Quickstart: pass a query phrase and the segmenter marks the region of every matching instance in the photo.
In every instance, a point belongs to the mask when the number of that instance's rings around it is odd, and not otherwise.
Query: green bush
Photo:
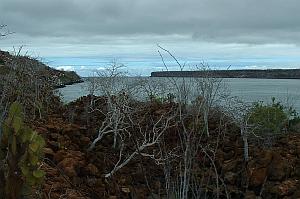
[[[41,183],[45,174],[40,168],[41,164],[42,153],[45,142],[43,138],[24,124],[23,111],[22,113],[23,108],[19,103],[15,102],[10,106],[9,114],[3,125],[0,146],[0,160],[3,165],[0,165],[0,174],[2,186],[0,189],[0,198],[16,199],[21,197],[23,195],[30,195],[31,189]]]
[[[250,112],[249,119],[249,123],[253,125],[256,133],[265,134],[271,133],[273,134],[280,133],[284,130],[287,130],[291,114],[291,112],[286,110],[283,105],[279,102],[275,102],[275,98],[272,98],[272,104],[266,105],[262,102],[256,102]]]
[[[289,126],[288,124],[289,130],[291,130],[293,132],[298,132],[299,134],[300,130],[299,128],[300,126],[300,117],[298,113],[297,113],[295,109],[290,108],[289,111],[290,115]]]
[[[159,104],[168,103],[173,103],[175,100],[176,96],[172,93],[168,93],[164,98],[164,96],[160,96],[152,94],[149,97],[151,102],[154,102]]]

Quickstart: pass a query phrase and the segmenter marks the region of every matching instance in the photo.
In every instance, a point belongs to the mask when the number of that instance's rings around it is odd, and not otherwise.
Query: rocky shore
[[[113,138],[109,136],[104,139],[93,152],[86,151],[97,133],[97,126],[104,117],[100,114],[88,114],[85,107],[89,102],[91,95],[80,99],[65,106],[59,106],[46,120],[34,122],[33,127],[46,138],[45,158],[43,169],[46,173],[45,181],[42,187],[43,198],[72,198],[76,199],[101,198],[115,199],[120,198],[159,198],[163,193],[165,181],[162,169],[156,165],[151,158],[136,159],[122,169],[111,179],[104,178],[103,174],[113,167],[113,163],[118,159],[118,152],[111,149]],[[243,143],[236,126],[228,126],[230,133],[224,134],[218,144],[214,164],[218,172],[217,176],[208,160],[200,152],[196,170],[203,179],[203,185],[207,193],[207,198],[211,198],[218,192],[220,198],[245,198],[249,199],[262,198],[300,198],[300,192],[300,161],[300,135],[291,133],[278,137],[274,142],[273,146],[266,148],[255,143],[250,143],[250,158],[248,162],[243,161]],[[170,106],[153,104],[149,106],[154,114],[160,114]],[[178,144],[179,139],[171,130],[166,137],[170,146]],[[210,132],[216,132],[218,127],[215,122],[219,119],[216,115],[211,118]],[[209,140],[203,139],[203,143],[215,144],[215,140]],[[98,98],[98,104],[103,103],[103,98]],[[219,188],[214,182],[219,179]]]

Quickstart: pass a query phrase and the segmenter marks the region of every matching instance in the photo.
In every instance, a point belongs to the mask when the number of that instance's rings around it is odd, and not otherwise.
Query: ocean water
[[[128,73],[129,76],[150,76],[151,72],[156,71],[164,71],[166,69],[158,53],[150,56],[138,56],[118,55],[117,57],[105,56],[100,57],[96,56],[86,57],[46,57],[44,61],[55,68],[76,71],[80,76],[85,77],[92,76],[95,71],[101,71],[110,65],[112,61],[114,61],[119,64],[125,64],[120,70]],[[239,69],[256,69],[299,68],[300,64],[300,57],[280,57],[260,58],[256,57],[244,58],[228,58],[198,57],[198,55],[194,57],[190,56],[177,57],[179,62],[183,65],[185,65],[185,70],[198,70],[197,65],[200,66],[203,64],[208,65],[210,69],[214,70]],[[173,58],[164,54],[164,60],[166,65],[170,71],[175,70],[180,70],[180,68]],[[158,50],[157,48],[154,53]]]
[[[294,79],[260,79],[238,78],[229,78],[222,80],[222,90],[224,86],[224,92],[225,92],[232,97],[236,97],[245,102],[248,103],[260,101],[271,102],[271,98],[274,97],[279,101],[288,106],[293,106],[300,113],[300,80]],[[132,77],[130,78],[124,78],[117,83],[119,84],[114,87],[127,85],[131,88],[135,86],[146,82],[151,85],[156,85],[151,87],[153,88],[143,89],[139,88],[135,89],[136,95],[140,98],[146,97],[146,92],[152,91],[155,93],[165,95],[168,93],[172,93],[173,88],[168,87],[167,85],[170,85],[173,79],[167,78],[158,78],[148,77],[136,78]],[[89,84],[86,78],[85,82],[67,86],[63,88],[58,89],[63,101],[67,103],[76,99],[82,96],[88,95],[90,93],[88,88]],[[191,84],[189,93],[193,93],[196,89],[194,84],[193,86],[194,78],[189,78],[186,82],[187,84]],[[102,94],[100,90],[96,90],[95,93],[97,96]]]

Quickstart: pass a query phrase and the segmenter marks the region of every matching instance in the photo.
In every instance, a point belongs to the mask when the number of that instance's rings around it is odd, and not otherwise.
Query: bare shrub
[[[113,135],[113,148],[118,149],[119,157],[105,177],[111,177],[118,171],[138,157],[147,157],[154,160],[155,164],[164,171],[165,179],[165,192],[168,198],[204,198],[208,193],[219,199],[222,185],[225,191],[226,189],[224,182],[219,175],[215,163],[216,153],[221,139],[225,132],[226,119],[221,116],[216,108],[218,103],[222,103],[228,97],[222,79],[212,78],[209,73],[210,71],[207,65],[203,64],[196,69],[206,72],[204,77],[198,78],[169,78],[167,83],[162,81],[157,83],[155,79],[142,79],[130,84],[126,80],[125,74],[120,71],[121,65],[114,63],[108,69],[98,73],[99,77],[92,88],[100,90],[107,102],[104,107],[93,107],[93,111],[99,111],[103,113],[104,119],[98,129],[98,134],[90,146],[88,150],[93,150],[99,142],[109,135]],[[185,66],[178,61],[169,51],[159,46],[159,51],[163,64],[168,68],[164,60],[163,52],[172,57],[183,72]],[[210,120],[220,125],[212,131],[209,126]],[[139,101],[138,96],[145,92],[144,102]],[[205,175],[201,169],[208,168],[210,172],[209,176]],[[206,189],[211,185],[215,187],[214,191]],[[163,88],[158,85],[162,84]]]
[[[21,55],[22,46],[17,50],[13,56],[6,53],[0,57],[5,60],[2,69],[6,71],[1,75],[2,82],[0,83],[1,91],[0,91],[2,103],[8,103],[17,100],[23,104],[25,109],[25,115],[31,116],[26,118],[37,119],[43,117],[41,116],[46,116],[48,112],[50,106],[53,106],[52,100],[53,98],[53,87],[55,83],[55,80],[47,66],[35,59],[25,55]],[[3,108],[8,106],[4,104],[2,107]]]
[[[212,78],[209,73],[210,71],[209,66],[202,63],[197,69],[203,71],[204,76],[197,78],[169,78],[175,89],[175,94],[178,104],[178,116],[177,121],[180,127],[178,134],[180,144],[168,150],[167,143],[161,143],[161,147],[163,159],[167,161],[162,164],[165,172],[166,184],[167,198],[203,198],[207,194],[206,187],[210,177],[215,182],[216,190],[216,198],[218,198],[220,187],[219,183],[220,179],[214,162],[220,137],[224,133],[221,126],[218,132],[215,132],[212,138],[209,128],[209,118],[213,118],[214,106],[216,106],[217,102],[227,97],[223,86],[222,79]],[[207,160],[214,175],[207,178],[203,176],[199,179],[197,172],[194,168],[202,168],[198,158],[201,153],[202,158]],[[186,66],[180,63],[171,52],[159,46],[160,50],[173,58],[182,72]],[[170,151],[174,151],[174,148],[177,148],[176,161],[174,161],[174,154],[169,158]],[[168,67],[165,62],[163,54],[159,51],[163,63],[168,71]],[[219,124],[222,125],[222,118],[219,118]]]
[[[249,121],[249,114],[251,107],[251,105],[244,102],[236,97],[232,97],[227,99],[226,104],[223,108],[224,114],[231,118],[233,124],[237,125],[238,126],[240,130],[240,134],[243,140],[244,146],[244,160],[247,162],[249,159],[249,136],[254,133],[253,132],[256,127],[250,124]]]
[[[147,104],[136,102],[132,97],[135,91],[140,88],[140,84],[128,84],[124,73],[120,72],[119,69],[124,66],[114,63],[104,71],[98,73],[99,77],[97,83],[97,89],[104,94],[106,101],[105,107],[101,109],[94,107],[94,111],[100,111],[105,115],[105,119],[102,121],[102,125],[99,127],[97,136],[93,141],[88,150],[90,151],[94,149],[97,143],[103,139],[105,135],[113,134],[113,148],[118,148],[119,152],[119,158],[110,172],[104,175],[106,177],[110,177],[120,169],[127,165],[132,160],[137,156],[144,156],[155,159],[155,154],[147,152],[147,149],[156,146],[159,142],[162,136],[170,126],[170,122],[174,118],[174,114],[169,111],[158,116],[148,115],[145,118],[145,111],[149,108]]]

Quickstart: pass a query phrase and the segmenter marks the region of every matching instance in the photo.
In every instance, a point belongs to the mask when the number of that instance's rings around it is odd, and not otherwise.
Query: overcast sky
[[[25,0],[0,0],[0,23],[8,25],[10,31],[15,33],[0,40],[0,48],[10,50],[15,46],[25,45],[26,51],[33,56],[38,56],[47,60],[56,66],[60,65],[72,68],[72,65],[80,65],[81,70],[93,64],[85,60],[96,57],[98,61],[114,58],[118,58],[130,60],[159,59],[157,43],[167,48],[180,58],[189,61],[189,59],[209,61],[214,60],[230,60],[231,65],[242,60],[253,61],[252,67],[300,67],[300,0],[294,0]],[[84,60],[74,63],[74,57]],[[141,66],[141,70],[152,70],[146,69]],[[154,61],[147,64],[157,63]]]

